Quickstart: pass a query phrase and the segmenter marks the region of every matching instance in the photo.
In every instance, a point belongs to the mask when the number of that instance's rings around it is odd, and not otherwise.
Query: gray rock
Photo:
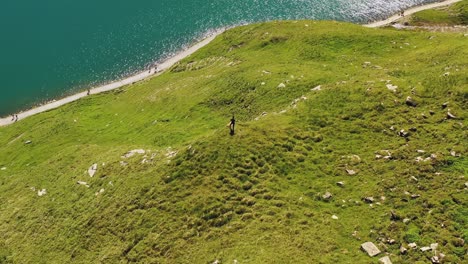
[[[417,244],[415,243],[411,243],[407,245],[409,246],[409,247],[413,249],[417,248]]]
[[[346,171],[348,174],[349,175],[355,175],[356,173],[354,170],[346,169]]]
[[[43,190],[39,190],[38,193],[37,193],[39,197],[46,195],[47,193],[46,189],[41,189]]]
[[[89,188],[90,186],[86,183],[88,182],[81,181],[77,181],[77,184],[85,186]]]
[[[386,264],[392,264],[391,260],[390,260],[389,256],[386,256],[379,259],[380,264],[381,263]]]
[[[420,197],[422,195],[416,194],[412,194],[411,197],[412,199],[416,199]]]
[[[432,243],[430,246],[433,251],[436,251],[438,247],[438,243]]]
[[[407,253],[407,249],[405,247],[401,246],[400,247],[400,253],[402,254],[406,254]]]
[[[278,86],[278,88],[284,88],[287,86],[283,83],[280,83]]]
[[[434,264],[440,264],[440,260],[438,256],[434,256],[431,258],[431,262]]]
[[[127,153],[122,156],[122,158],[129,158],[135,155],[136,154],[145,154],[145,150],[141,149],[136,149],[134,150],[128,151]]]
[[[341,182],[337,182],[336,184],[341,187],[344,187],[344,182],[340,181]],[[467,182],[466,184],[468,184]]]
[[[449,112],[447,112],[447,118],[450,119],[457,119],[457,117]]]
[[[361,245],[361,249],[367,253],[368,255],[372,257],[377,255],[381,253],[381,251],[376,247],[374,243],[370,242],[366,242]]]
[[[25,144],[31,144],[33,142],[31,140],[27,140],[26,142],[25,140]]]
[[[332,219],[337,220],[339,219],[338,216],[334,215],[332,215]]]
[[[407,103],[405,104],[412,107],[416,107],[417,105],[417,104],[409,95],[406,99],[405,103]]]
[[[446,102],[442,104],[442,108],[444,109],[447,108],[447,107],[449,103],[447,102]]]
[[[425,252],[431,250],[431,247],[422,247],[419,249],[423,252]]]
[[[404,220],[403,218],[403,223],[407,223],[411,220],[409,218],[405,218]]]
[[[316,87],[311,89],[311,91],[320,91],[321,89],[321,85],[320,85],[316,86]]]
[[[369,203],[373,203],[374,202],[374,198],[372,197],[364,197],[363,200],[364,202]]]
[[[406,138],[410,136],[410,133],[405,131],[403,128],[402,130],[400,130],[397,134],[402,137]]]
[[[333,196],[330,192],[326,192],[323,196],[322,194],[322,198],[327,201],[329,201],[332,197]]]
[[[90,177],[93,177],[95,174],[97,170],[98,166],[96,163],[94,164],[88,169],[88,173]]]

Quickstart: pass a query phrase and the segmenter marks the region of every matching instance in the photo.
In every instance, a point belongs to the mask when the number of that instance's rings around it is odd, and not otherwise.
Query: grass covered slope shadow
[[[217,37],[214,41],[161,76],[105,94],[96,95],[0,129],[0,179],[0,231],[4,234],[0,243],[0,260],[7,263],[119,262],[166,263],[209,263],[219,260],[223,263],[297,262],[302,263],[364,263],[377,261],[359,250],[361,242],[372,241],[395,262],[426,263],[434,253],[414,250],[402,255],[399,248],[414,242],[421,247],[437,242],[446,262],[463,262],[466,254],[466,194],[467,142],[465,125],[467,100],[467,43],[464,35],[369,29],[354,25],[334,22],[297,21],[258,24],[234,28]],[[231,137],[225,126],[234,112],[238,121],[236,135]],[[144,149],[145,153],[126,158],[120,157],[131,149]],[[90,178],[86,170],[94,163],[99,164],[96,175]],[[402,130],[411,133],[406,138],[397,134]],[[37,191],[46,188],[47,194],[39,197]],[[448,118],[448,112],[457,119]]]

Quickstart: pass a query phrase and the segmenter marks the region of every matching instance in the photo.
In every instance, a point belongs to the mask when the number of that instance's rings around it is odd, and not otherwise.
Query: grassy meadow
[[[464,0],[449,6],[436,9],[430,9],[422,11],[412,15],[410,20],[410,24],[420,26],[428,26],[441,25],[445,26],[464,25],[468,25],[468,0]]]
[[[434,254],[444,253],[443,263],[466,263],[468,231],[467,160],[468,38],[462,34],[400,31],[393,29],[371,29],[349,23],[305,21],[289,21],[248,25],[231,29],[160,76],[104,94],[93,95],[55,110],[37,115],[0,129],[0,178],[0,263],[215,263],[377,263],[380,257],[388,255],[394,263],[429,263]],[[366,241],[372,241],[383,253],[372,259],[359,248]],[[438,242],[437,253],[410,248],[407,244],[415,242],[420,248]],[[235,136],[230,136],[226,125],[234,113],[237,121]],[[141,148],[147,152],[123,159],[124,153]],[[94,163],[99,165],[95,177],[88,176],[87,169]],[[400,254],[400,245],[410,250],[405,254]],[[410,133],[406,138],[397,134],[402,130]],[[46,195],[37,196],[41,189],[46,189]],[[408,95],[413,106],[406,104]],[[328,191],[333,196],[323,198]]]

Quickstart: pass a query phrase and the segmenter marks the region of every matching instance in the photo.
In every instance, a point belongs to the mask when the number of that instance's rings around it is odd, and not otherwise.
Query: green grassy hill
[[[442,25],[446,26],[463,25],[468,25],[468,0],[464,0],[449,6],[436,9],[430,9],[419,12],[411,16],[410,21],[410,25],[425,26],[437,26]]]
[[[356,25],[335,22],[293,21],[250,25],[232,29],[217,37],[213,42],[160,76],[109,93],[96,95],[0,129],[0,209],[0,263],[212,263],[217,260],[221,263],[378,263],[379,258],[388,254],[394,263],[429,263],[434,252],[408,248],[414,241],[419,248],[438,242],[437,254],[444,253],[443,263],[461,263],[466,261],[468,232],[467,160],[468,38],[461,34],[398,31],[391,29],[371,29]],[[373,259],[360,250],[360,244],[372,241],[383,252]],[[233,113],[237,117],[236,134],[230,137],[227,125]],[[144,149],[145,153],[126,158],[121,157],[133,149]],[[99,166],[94,177],[88,175],[87,169],[95,163]],[[402,130],[410,133],[406,138],[397,134]],[[400,254],[401,244],[410,251]],[[37,195],[41,189],[47,189],[44,196]],[[411,107],[405,102],[409,95],[411,99]],[[447,118],[448,112],[457,118]]]

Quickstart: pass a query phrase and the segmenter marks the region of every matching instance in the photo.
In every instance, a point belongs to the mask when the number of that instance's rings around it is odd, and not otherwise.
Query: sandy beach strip
[[[90,94],[96,94],[116,89],[160,74],[174,65],[174,64],[187,57],[208,44],[220,34],[224,32],[226,29],[216,31],[206,38],[185,50],[180,52],[174,56],[159,64],[158,63],[157,69],[153,68],[139,73],[124,79],[113,82],[112,83],[90,89]],[[19,121],[30,116],[51,110],[61,106],[78,100],[81,98],[88,96],[86,91],[57,100],[45,104],[17,114]],[[450,5],[462,0],[447,0],[440,2],[414,7],[404,11],[405,15],[409,15],[424,10]],[[363,25],[363,26],[373,28],[385,26],[401,18],[400,14],[396,14],[387,19]],[[15,123],[11,117],[8,117],[0,119],[0,127]]]
[[[453,4],[461,1],[463,0],[446,0],[444,1],[438,2],[419,6],[413,7],[404,11],[405,16],[413,14],[424,10],[436,8],[445,6]],[[403,17],[399,15],[401,14],[396,14],[384,20],[374,22],[364,25],[366,27],[374,28],[388,25],[398,20]]]

